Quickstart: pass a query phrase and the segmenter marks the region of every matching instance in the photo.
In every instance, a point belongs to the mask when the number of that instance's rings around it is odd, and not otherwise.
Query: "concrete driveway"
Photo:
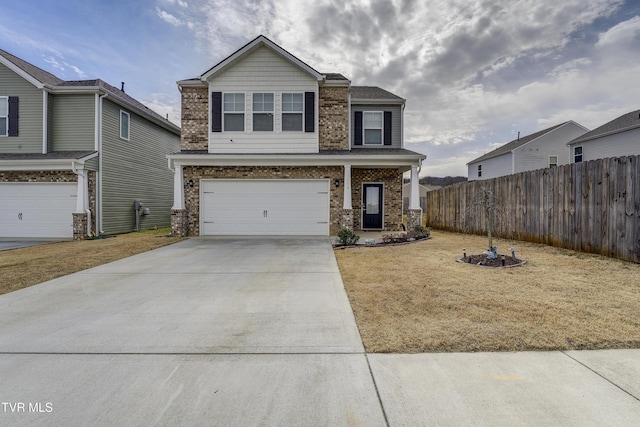
[[[439,425],[636,425],[640,419],[640,350],[455,354],[365,354],[328,239],[218,239],[196,238],[8,294],[0,297],[0,425],[219,425],[223,426],[354,425],[370,426]]]

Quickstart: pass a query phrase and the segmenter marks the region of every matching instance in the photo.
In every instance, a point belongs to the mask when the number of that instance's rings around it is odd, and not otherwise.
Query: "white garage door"
[[[76,199],[77,185],[73,183],[0,183],[0,238],[73,238],[73,219],[72,214],[76,207]]]
[[[202,180],[201,185],[201,235],[329,235],[329,180],[219,180]]]

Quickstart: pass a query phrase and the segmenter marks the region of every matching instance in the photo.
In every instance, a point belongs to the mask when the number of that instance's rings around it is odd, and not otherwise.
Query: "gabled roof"
[[[374,102],[378,103],[382,102],[393,103],[404,103],[405,99],[385,90],[375,86],[351,86],[351,99],[353,103],[364,102]]]
[[[231,66],[259,47],[265,46],[283,57],[293,64],[297,66],[304,71],[310,74],[319,81],[323,79],[323,75],[313,68],[296,57],[273,42],[263,35],[260,35],[214,66],[199,77],[203,80],[206,80],[216,74]]]
[[[640,128],[640,110],[636,110],[623,115],[567,143],[567,145],[572,145],[590,140],[595,139],[617,133],[623,132],[634,129]]]
[[[31,77],[38,82],[52,86],[56,86],[64,81],[54,75],[31,64],[5,51],[0,49],[0,62],[19,74],[23,77]],[[33,80],[30,82],[36,84]]]
[[[570,122],[565,122],[560,124],[559,124],[540,131],[511,141],[501,146],[496,149],[477,158],[467,163],[467,165],[500,156],[501,155],[509,153],[515,149],[540,137]]]
[[[101,92],[106,94],[111,99],[129,108],[144,117],[153,121],[176,134],[180,134],[180,128],[143,104],[119,89],[99,79],[89,80],[65,81],[48,72],[0,49],[0,62],[4,64],[40,89],[44,87],[53,93],[60,92],[64,93],[70,90],[80,92],[84,91],[91,92]]]

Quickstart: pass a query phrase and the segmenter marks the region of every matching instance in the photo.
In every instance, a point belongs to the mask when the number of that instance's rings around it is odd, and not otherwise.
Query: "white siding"
[[[316,79],[268,48],[263,46],[258,48],[223,72],[214,76],[209,82],[209,101],[211,97],[211,92],[245,92],[245,132],[210,132],[209,152],[214,153],[313,153],[318,152],[318,83]],[[280,120],[281,108],[281,96],[282,92],[314,92],[316,104],[315,109],[316,122],[314,133],[296,132],[282,132]],[[274,132],[252,132],[252,93],[275,93]]]
[[[640,128],[628,131],[611,135],[577,144],[572,146],[583,146],[583,161],[588,161],[601,158],[616,157],[636,155],[640,155]],[[573,155],[570,161],[573,162]]]
[[[569,122],[514,150],[515,156],[515,169],[513,173],[517,173],[532,170],[541,169],[549,167],[549,156],[558,156],[558,165],[571,163],[570,152],[566,144],[570,141],[586,133],[588,131],[575,123]]]
[[[477,180],[483,180],[511,174],[512,172],[512,153],[507,153],[500,156],[474,163],[468,164],[468,181]],[[478,164],[482,165],[482,177],[477,176]]]

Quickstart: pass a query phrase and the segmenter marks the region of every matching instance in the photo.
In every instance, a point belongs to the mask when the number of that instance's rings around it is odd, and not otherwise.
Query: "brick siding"
[[[197,88],[183,87],[181,94],[181,106],[182,110],[181,115],[181,150],[208,150],[208,87]]]
[[[349,150],[349,89],[346,87],[321,87],[319,90],[319,146],[320,150]]]

